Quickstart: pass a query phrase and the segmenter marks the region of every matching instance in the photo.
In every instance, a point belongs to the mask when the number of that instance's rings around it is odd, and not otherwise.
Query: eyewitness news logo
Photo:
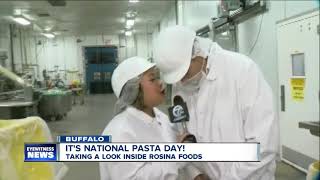
[[[25,162],[31,161],[34,162],[53,161],[57,161],[58,160],[57,145],[58,144],[51,144],[47,143],[49,144],[25,144],[24,153],[25,156],[24,159]]]

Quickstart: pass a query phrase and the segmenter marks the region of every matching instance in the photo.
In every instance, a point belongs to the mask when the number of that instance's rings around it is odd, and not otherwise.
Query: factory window
[[[292,75],[295,76],[305,76],[305,68],[304,57],[304,53],[301,53],[297,54],[292,54]]]

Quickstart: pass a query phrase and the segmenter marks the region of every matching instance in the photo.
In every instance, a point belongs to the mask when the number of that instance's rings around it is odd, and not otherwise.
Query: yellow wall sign
[[[303,101],[304,97],[305,78],[291,78],[290,84],[291,86],[291,95],[293,100],[295,101],[299,101],[299,102]]]

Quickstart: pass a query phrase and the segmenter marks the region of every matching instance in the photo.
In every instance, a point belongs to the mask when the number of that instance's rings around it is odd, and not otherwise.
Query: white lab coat
[[[141,111],[133,107],[128,107],[125,111],[114,117],[103,132],[103,135],[112,135],[112,142],[150,142],[154,143],[159,142],[176,142],[177,131],[171,123],[166,115],[156,108],[154,108],[155,118],[153,118]],[[192,179],[200,173],[195,167],[188,163],[170,162],[99,162],[101,180],[161,180]]]
[[[279,123],[273,108],[273,97],[271,89],[265,80],[262,74],[255,63],[249,58],[243,55],[223,49],[214,42],[209,53],[207,67],[209,70],[206,77],[201,80],[199,91],[189,92],[182,92],[178,85],[173,86],[173,95],[181,95],[187,103],[190,115],[190,120],[188,124],[189,131],[197,137],[198,142],[260,142],[261,162],[213,162],[199,163],[198,168],[208,174],[212,179],[227,180],[273,180],[276,167],[276,158],[279,152]]]

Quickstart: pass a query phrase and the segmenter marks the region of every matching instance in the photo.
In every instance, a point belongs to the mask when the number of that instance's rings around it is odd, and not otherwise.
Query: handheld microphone
[[[189,114],[188,109],[186,104],[181,96],[177,95],[178,96],[175,96],[173,100],[174,104],[174,105],[168,108],[169,116],[170,121],[173,123],[181,123],[183,128],[183,134],[189,134],[184,138],[184,142],[196,143],[197,142],[195,136],[189,133],[186,122],[189,121]]]

